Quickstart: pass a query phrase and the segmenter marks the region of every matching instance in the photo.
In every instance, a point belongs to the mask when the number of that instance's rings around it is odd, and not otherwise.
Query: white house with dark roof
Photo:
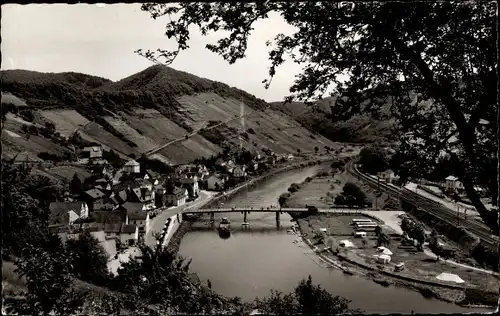
[[[454,191],[458,189],[463,189],[463,185],[456,176],[452,176],[451,175],[445,178],[445,189],[449,191]]]
[[[129,160],[124,166],[124,171],[128,173],[140,173],[140,165],[138,162],[134,160]]]
[[[133,224],[122,224],[120,231],[120,240],[122,244],[126,244],[130,246],[131,246],[137,243],[139,238],[139,228],[137,225]]]
[[[180,206],[186,203],[187,198],[189,197],[187,189],[183,187],[182,188],[176,187],[173,192],[167,192],[164,194],[165,200],[165,204],[168,205],[176,206]]]
[[[128,224],[136,224],[139,228],[139,233],[145,233],[149,230],[150,220],[148,211],[145,205],[142,203],[127,202],[119,207],[127,212]]]

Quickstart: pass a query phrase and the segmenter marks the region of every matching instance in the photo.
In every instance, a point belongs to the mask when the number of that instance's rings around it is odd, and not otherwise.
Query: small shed
[[[386,264],[390,262],[391,261],[391,257],[388,255],[382,254],[377,257],[377,262],[380,263]]]

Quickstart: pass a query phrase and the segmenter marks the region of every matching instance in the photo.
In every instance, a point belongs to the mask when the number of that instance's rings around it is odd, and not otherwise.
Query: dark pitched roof
[[[160,177],[160,174],[150,169],[147,169],[146,172],[149,176],[155,179],[156,178]]]
[[[136,178],[138,179],[134,179],[130,186],[132,187],[130,188],[136,188],[144,186],[149,186],[153,184],[149,181],[141,178]]]
[[[97,189],[90,189],[92,190],[85,191],[85,194],[94,199],[98,199],[103,197],[106,195],[103,192]]]
[[[129,211],[134,212],[138,211],[142,211],[143,205],[144,205],[143,203],[131,202],[127,202],[122,205],[119,207],[127,211],[127,215]]]
[[[112,211],[94,211],[92,215],[93,219],[98,223],[124,223],[126,220],[126,212],[122,210],[114,210]]]
[[[132,182],[128,181],[126,182],[122,182],[112,186],[112,192],[116,193],[115,194],[121,191],[127,190],[130,187],[131,183]]]
[[[104,227],[104,231],[107,233],[119,233],[123,224],[119,223],[106,223]]]
[[[94,211],[103,210],[110,210],[114,208],[115,207],[115,203],[113,199],[109,198],[104,198],[103,201],[99,202],[94,204]]]
[[[135,233],[137,229],[137,225],[135,224],[122,224],[121,229],[121,233],[129,233],[127,234]]]

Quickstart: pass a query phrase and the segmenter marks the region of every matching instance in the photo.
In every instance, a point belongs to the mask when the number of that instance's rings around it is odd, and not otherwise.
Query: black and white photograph
[[[158,3],[5,3],[1,5],[1,159],[2,315],[329,315],[498,313],[499,298],[499,252],[498,5],[496,1],[273,1],[175,2]]]

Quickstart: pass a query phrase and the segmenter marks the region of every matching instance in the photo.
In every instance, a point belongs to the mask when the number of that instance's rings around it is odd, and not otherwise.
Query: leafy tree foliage
[[[72,268],[71,272],[80,279],[97,284],[104,284],[110,277],[107,266],[108,256],[106,252],[97,239],[91,235],[89,231],[87,230],[79,234],[78,238],[68,240],[66,245],[68,252]]]
[[[385,246],[390,245],[391,240],[389,236],[386,234],[382,232],[380,232],[377,237],[377,244],[378,246],[387,245]]]
[[[317,100],[333,88],[332,96],[338,96],[333,115],[338,119],[348,118],[358,113],[378,113],[382,106],[390,105],[391,114],[398,122],[398,131],[401,135],[395,161],[403,180],[424,176],[443,152],[457,160],[456,174],[463,183],[469,198],[487,224],[498,233],[498,212],[489,212],[473,188],[476,183],[495,190],[497,181],[491,181],[491,174],[496,174],[497,159],[495,137],[497,128],[496,105],[497,98],[496,79],[496,8],[494,3],[446,2],[389,2],[339,3],[326,2],[300,2],[212,3],[144,4],[142,8],[156,18],[167,15],[171,18],[166,27],[166,36],[177,40],[178,46],[174,52],[160,49],[156,52],[138,50],[139,54],[157,62],[163,58],[167,64],[172,63],[179,52],[189,47],[191,26],[197,27],[203,36],[220,31],[227,32],[216,44],[207,44],[207,49],[220,55],[231,64],[244,57],[253,25],[258,20],[268,18],[271,13],[278,14],[297,31],[291,35],[277,34],[273,42],[265,43],[271,47],[270,58],[269,79],[263,81],[266,87],[270,85],[278,67],[288,59],[305,66],[290,89],[292,95],[285,100],[291,101],[295,98],[306,101]]]
[[[75,312],[83,303],[83,298],[76,295],[71,288],[71,279],[70,272],[71,264],[59,239],[57,236],[51,235],[46,241],[38,245],[32,244],[26,245],[23,249],[23,257],[16,261],[17,271],[21,277],[26,277],[28,291],[25,295],[25,299],[21,300],[9,300],[6,302],[13,312],[24,315],[49,315],[52,311],[57,315],[65,315]]]
[[[423,249],[423,245],[425,241],[425,231],[422,225],[413,221],[408,218],[404,218],[401,223],[401,228],[405,234],[406,234],[411,238],[417,241],[418,243],[418,249],[421,250]]]
[[[15,165],[8,161],[2,159],[1,196],[2,222],[2,230],[3,254],[9,254],[20,255],[25,246],[32,243],[37,244],[43,243],[47,237],[47,211],[42,208],[39,201],[27,193],[37,193],[32,186],[37,184],[31,181],[30,168],[23,165]]]
[[[388,163],[387,154],[379,147],[372,146],[368,146],[363,148],[360,152],[360,158],[359,162],[363,171],[367,173],[374,174],[384,171],[388,168],[389,164]]]
[[[344,185],[342,193],[336,196],[334,202],[337,205],[347,205],[352,206],[356,205],[363,208],[366,204],[366,199],[367,199],[365,194],[358,186],[353,183],[348,182]]]
[[[70,189],[72,193],[81,193],[82,189],[82,182],[76,173],[75,173],[70,183]]]
[[[277,291],[272,291],[268,297],[261,299],[256,299],[255,304],[259,311],[265,314],[286,315],[336,315],[351,312],[356,312],[348,308],[349,301],[338,296],[334,296],[328,292],[319,285],[313,285],[310,275],[307,280],[302,280],[292,293],[287,294]]]

